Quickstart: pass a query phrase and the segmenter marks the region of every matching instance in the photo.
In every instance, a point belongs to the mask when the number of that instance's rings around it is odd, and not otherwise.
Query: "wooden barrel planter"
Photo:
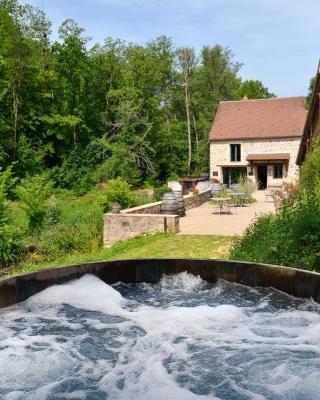
[[[184,198],[181,191],[174,191],[175,196],[178,203],[178,214],[181,218],[182,217],[186,215],[185,203]]]
[[[178,202],[174,192],[167,192],[169,193],[165,193],[163,197],[160,209],[161,214],[178,215]]]

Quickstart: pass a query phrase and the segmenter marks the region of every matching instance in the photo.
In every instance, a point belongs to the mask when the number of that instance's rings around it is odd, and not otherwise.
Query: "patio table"
[[[227,206],[227,202],[231,201],[233,199],[230,197],[214,197],[209,200],[216,202],[219,206],[219,214],[226,213],[230,212],[229,211]]]
[[[245,193],[243,192],[232,192],[234,193],[230,193],[230,196],[234,199],[236,199],[238,205],[242,207],[244,205]]]

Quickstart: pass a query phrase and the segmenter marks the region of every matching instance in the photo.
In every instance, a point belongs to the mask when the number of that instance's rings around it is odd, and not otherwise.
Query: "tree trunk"
[[[188,140],[188,176],[190,176],[191,170],[191,164],[192,150],[191,131],[190,117],[189,102],[188,83],[188,75],[186,72],[185,77],[185,98],[186,108],[187,120]]]
[[[167,126],[168,138],[169,138],[170,152],[172,153],[173,150],[172,145],[172,138],[170,124],[170,119],[168,113],[167,115],[166,122]]]
[[[77,139],[76,126],[72,126],[72,130],[73,140],[74,146],[77,142]]]
[[[193,122],[193,124],[195,132],[196,140],[196,145],[198,151],[199,143],[198,138],[198,134],[197,129],[195,117],[193,112],[192,114]]]
[[[16,159],[17,154],[18,138],[17,126],[18,126],[19,106],[19,100],[15,86],[13,88],[13,132],[14,140],[13,157],[13,161],[17,160]]]

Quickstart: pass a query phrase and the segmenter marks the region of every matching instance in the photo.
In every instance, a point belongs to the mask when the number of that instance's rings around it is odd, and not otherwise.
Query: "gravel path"
[[[274,210],[274,204],[271,202],[265,202],[264,191],[257,191],[252,195],[256,198],[257,202],[244,207],[231,208],[233,214],[227,215],[220,215],[215,213],[216,208],[213,204],[206,203],[198,207],[187,211],[187,216],[183,218],[180,218],[180,234],[183,235],[191,234],[206,235],[223,235],[227,236],[242,235],[246,228],[255,217],[264,213],[273,212]]]

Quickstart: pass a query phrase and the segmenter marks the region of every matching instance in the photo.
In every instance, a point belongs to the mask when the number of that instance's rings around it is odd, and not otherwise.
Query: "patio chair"
[[[219,194],[223,189],[222,185],[219,183],[212,183],[211,186],[211,195],[213,196]]]
[[[224,210],[225,214],[232,214],[232,207],[235,211],[236,209],[236,208],[232,202],[227,202],[229,203],[225,203],[224,206]]]
[[[219,200],[221,198],[217,197],[212,197],[209,203],[215,206],[214,211],[215,214],[232,214],[231,209],[231,207],[234,207],[233,203],[232,205],[232,201],[230,198],[230,201],[221,203]],[[217,200],[216,202],[214,201]]]
[[[238,209],[237,211],[238,206],[237,202],[234,198],[233,200],[226,204],[226,213],[231,214],[234,212],[236,214],[238,213]]]
[[[274,189],[270,188],[266,188],[268,189],[265,189],[264,194],[265,192],[265,198],[266,202],[274,202]]]
[[[240,184],[237,184],[235,183],[230,185],[230,189],[234,191],[240,191]]]

